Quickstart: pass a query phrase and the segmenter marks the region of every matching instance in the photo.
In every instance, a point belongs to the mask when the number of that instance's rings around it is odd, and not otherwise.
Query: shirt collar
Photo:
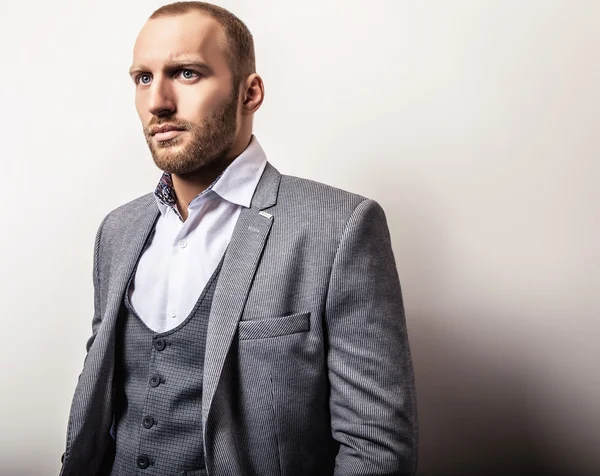
[[[193,199],[190,205],[195,201],[212,190],[222,198],[232,203],[246,207],[250,206],[252,197],[267,162],[266,154],[253,134],[251,140],[247,147],[212,183],[209,187]],[[160,211],[163,215],[169,207],[181,218],[176,205],[176,196],[170,173],[164,172],[155,190],[155,197]]]

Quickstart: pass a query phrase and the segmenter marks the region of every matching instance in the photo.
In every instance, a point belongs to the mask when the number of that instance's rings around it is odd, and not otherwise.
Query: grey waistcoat
[[[213,296],[221,266],[221,260],[190,314],[179,326],[167,332],[157,333],[149,329],[134,311],[128,298],[131,278],[127,287],[119,321],[116,344],[115,389],[116,402],[115,419],[116,452],[111,476],[163,476],[178,475],[197,476],[205,474],[201,413],[202,403],[203,369],[207,324]]]

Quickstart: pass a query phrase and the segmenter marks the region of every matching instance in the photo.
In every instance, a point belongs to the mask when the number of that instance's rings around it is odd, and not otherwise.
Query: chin
[[[154,160],[157,167],[163,171],[174,175],[182,176],[194,173],[202,169],[206,164],[199,161],[190,160],[190,157],[176,155],[162,156],[159,154]]]

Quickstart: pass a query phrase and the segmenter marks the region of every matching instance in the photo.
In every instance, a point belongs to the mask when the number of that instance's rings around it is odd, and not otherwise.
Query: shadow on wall
[[[416,381],[420,430],[418,476],[591,476],[599,474],[583,469],[587,464],[562,448],[560,442],[569,438],[566,430],[557,435],[540,425],[540,419],[553,417],[544,414],[533,391],[531,369],[527,360],[527,341],[501,324],[515,322],[492,304],[486,307],[485,300],[477,299],[477,289],[471,301],[466,289],[472,282],[459,282],[465,270],[460,268],[465,251],[461,240],[453,235],[453,212],[434,189],[427,189],[428,179],[408,174],[375,174],[365,166],[361,176],[367,177],[384,208],[391,234],[403,292]],[[493,341],[493,349],[485,346]],[[503,329],[495,336],[494,329]]]
[[[420,424],[420,441],[419,476],[482,476],[486,475],[535,476],[574,476],[566,461],[562,461],[559,455],[549,454],[544,442],[553,436],[537,431],[529,407],[525,369],[507,368],[493,364],[483,356],[471,353],[465,344],[431,325],[432,320],[423,315],[412,315],[410,332],[417,384]]]

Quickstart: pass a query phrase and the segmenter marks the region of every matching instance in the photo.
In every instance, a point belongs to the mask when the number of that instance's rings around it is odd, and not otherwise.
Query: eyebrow
[[[171,71],[180,69],[188,67],[195,67],[201,69],[210,74],[213,73],[212,69],[205,63],[199,60],[193,59],[180,59],[176,60],[167,61],[162,68],[166,71]],[[150,68],[142,64],[138,64],[131,67],[129,71],[129,75],[133,76],[139,73],[149,71]]]

